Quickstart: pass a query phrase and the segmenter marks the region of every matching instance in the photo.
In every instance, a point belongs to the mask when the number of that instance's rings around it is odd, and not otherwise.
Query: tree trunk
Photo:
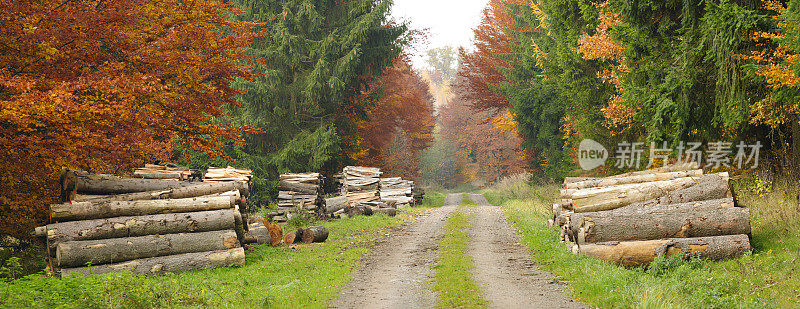
[[[336,196],[338,197],[328,198],[324,200],[324,214],[332,214],[339,210],[344,209],[347,205],[347,196]]]
[[[92,194],[118,194],[150,191],[184,187],[192,185],[192,183],[175,180],[152,179],[132,178],[125,178],[112,175],[102,174],[93,174],[82,171],[75,171],[67,175],[74,178],[67,181],[74,182],[74,189],[78,192]]]
[[[275,224],[272,223],[265,220],[264,223],[267,228],[269,232],[271,241],[270,245],[273,246],[278,246],[281,242],[283,239],[283,233],[282,229],[279,225]]]
[[[88,276],[94,274],[102,274],[120,272],[126,271],[135,274],[140,274],[155,275],[170,272],[185,271],[216,267],[234,266],[233,265],[241,266],[245,265],[245,253],[243,248],[233,248],[233,249],[202,252],[197,252],[155,257],[134,260],[120,263],[74,268],[66,268],[61,270],[61,274],[63,278],[78,276]]]
[[[91,199],[92,202],[125,201],[162,199],[173,199],[197,197],[218,194],[224,194],[231,191],[239,191],[241,196],[248,196],[249,190],[247,183],[241,182],[220,182],[218,183],[195,183],[192,186],[174,189],[159,190],[106,196],[101,198],[95,198]]]
[[[140,171],[134,171],[134,178],[155,179],[173,179],[178,180],[182,179],[182,174],[179,172],[169,172],[159,173]]]
[[[371,216],[373,213],[372,208],[365,206],[355,205],[357,206],[350,206],[348,209],[347,213],[349,217],[353,217],[359,215]]]
[[[397,209],[395,208],[372,208],[372,213],[375,214],[384,214],[392,217],[397,215]]]
[[[573,234],[577,236],[575,241],[580,244],[587,243],[614,241],[649,240],[667,238],[684,238],[742,234],[750,234],[750,216],[747,208],[734,207],[732,198],[722,199],[661,206],[655,206],[643,208],[622,208],[608,211],[573,214],[570,218],[570,228]]]
[[[145,258],[195,252],[200,252],[232,249],[240,246],[236,233],[232,230],[206,232],[170,234],[96,240],[70,241],[58,244],[56,250],[56,258],[59,267],[73,267],[82,266],[88,263],[95,264],[106,264]]]
[[[646,174],[633,176],[613,178],[603,178],[569,183],[564,186],[568,189],[580,189],[615,186],[619,185],[669,180],[686,177],[699,176],[703,174],[702,168],[697,170],[681,171],[674,172]]]
[[[296,236],[295,232],[289,232],[284,234],[283,239],[284,244],[289,245],[293,244],[295,241]]]
[[[664,166],[658,168],[654,168],[646,170],[632,172],[610,176],[606,178],[614,178],[627,177],[641,175],[656,173],[661,173],[681,171],[700,169],[700,165],[696,162],[686,162],[688,163],[683,163]]]
[[[46,226],[37,227],[35,231],[38,237],[46,237],[49,244],[53,249],[59,243],[66,241],[103,239],[142,236],[149,235],[213,231],[235,229],[235,217],[238,212],[233,209],[220,210],[180,213],[161,214],[142,216],[131,216],[68,222],[50,224]]]
[[[684,189],[698,184],[701,177],[688,177],[671,180],[629,185],[624,185],[594,189],[585,189],[571,194],[573,208],[575,212],[587,212],[609,210],[667,195],[669,192]]]
[[[266,226],[260,223],[249,224],[249,230],[245,237],[244,243],[251,244],[249,243],[264,244],[271,244],[271,240],[270,233]]]
[[[313,226],[303,230],[302,236],[302,241],[305,243],[319,242],[323,242],[327,239],[329,234],[328,229],[322,226]]]
[[[206,197],[179,199],[157,200],[123,201],[101,202],[81,202],[69,204],[61,204],[51,205],[51,218],[55,221],[69,221],[106,218],[122,216],[138,216],[169,213],[189,212],[226,209],[231,208],[235,205],[235,200],[232,196]]]
[[[563,182],[565,185],[567,184],[584,181],[596,179],[598,179],[599,178],[591,177],[565,177]]]
[[[748,235],[732,235],[690,238],[678,238],[668,239],[602,243],[578,245],[572,247],[573,253],[581,254],[608,261],[624,266],[635,267],[648,265],[657,257],[669,257],[674,256],[685,258],[696,255],[700,258],[710,260],[718,260],[738,257],[751,249]]]
[[[313,195],[317,195],[319,192],[319,185],[307,184],[296,183],[292,183],[287,181],[279,181],[279,190],[287,191],[291,191]]]
[[[652,199],[640,202],[634,203],[623,208],[631,207],[636,208],[660,205],[666,205],[708,200],[714,200],[728,197],[732,197],[732,194],[727,177],[722,177],[718,174],[710,174],[699,177],[696,185],[683,189],[670,192],[665,195]],[[734,206],[738,206],[737,200],[733,197]]]

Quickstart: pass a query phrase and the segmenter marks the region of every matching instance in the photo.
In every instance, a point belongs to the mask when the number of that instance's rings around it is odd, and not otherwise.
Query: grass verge
[[[395,217],[376,215],[357,217],[328,222],[318,222],[329,229],[330,237],[325,243],[287,247],[258,246],[247,252],[247,264],[242,267],[220,268],[149,277],[144,275],[116,274],[70,279],[63,279],[34,275],[28,276],[12,283],[0,282],[0,308],[127,308],[177,307],[196,308],[214,307],[221,308],[324,308],[351,279],[349,275],[362,255],[370,250],[370,245],[385,228],[397,226],[409,219],[410,215],[399,215]],[[419,210],[413,209],[411,215]]]
[[[470,237],[468,230],[475,215],[467,215],[460,212],[454,212],[448,219],[445,227],[444,236],[441,241],[439,250],[442,257],[437,265],[433,288],[439,295],[438,308],[486,308],[486,302],[482,297],[479,286],[472,276],[473,262],[467,251]]]
[[[442,191],[432,191],[430,192],[426,192],[423,198],[422,203],[422,207],[439,207],[443,205],[447,194]]]
[[[515,194],[526,198],[507,199],[495,190],[487,190],[485,195],[491,202],[502,206],[511,223],[522,233],[521,242],[529,247],[534,258],[544,269],[558,276],[569,284],[575,297],[594,306],[606,308],[800,308],[800,282],[798,275],[800,254],[800,235],[791,223],[768,219],[762,213],[774,215],[783,206],[766,202],[770,199],[753,197],[746,189],[737,190],[740,202],[751,208],[753,231],[753,252],[736,259],[716,262],[700,261],[681,261],[658,259],[647,269],[628,269],[603,261],[587,257],[572,255],[558,239],[558,230],[546,226],[551,204],[558,194],[558,185],[528,187],[528,192]]]

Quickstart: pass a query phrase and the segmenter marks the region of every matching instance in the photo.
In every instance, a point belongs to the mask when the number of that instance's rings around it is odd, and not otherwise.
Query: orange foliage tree
[[[367,111],[367,117],[358,123],[358,138],[361,151],[353,155],[360,165],[380,167],[386,176],[398,176],[415,180],[419,175],[420,152],[429,146],[433,142],[432,133],[435,124],[434,113],[434,100],[428,89],[428,85],[411,66],[409,59],[401,55],[379,80],[369,87],[371,91],[364,96],[374,98],[374,103]]]
[[[622,79],[629,70],[625,63],[624,46],[617,40],[612,37],[609,33],[613,26],[618,25],[621,21],[618,13],[613,10],[609,0],[595,5],[599,10],[599,23],[592,35],[585,33],[578,37],[576,52],[587,60],[598,60],[605,61],[607,67],[597,72],[597,76],[604,82],[612,84],[617,92],[609,98],[607,107],[601,109],[606,119],[606,125],[610,128],[617,128],[620,132],[625,130],[633,122],[634,109],[621,103],[623,90]]]
[[[463,169],[463,179],[469,181],[479,179],[490,181],[496,181],[503,177],[525,172],[528,167],[529,157],[520,147],[522,141],[517,132],[516,124],[506,108],[499,108],[477,109],[470,97],[470,89],[464,77],[458,77],[455,83],[453,97],[446,106],[442,107],[439,114],[439,120],[442,136],[454,144],[459,149],[457,156],[466,158],[466,165]]]
[[[219,155],[218,146],[226,139],[238,140],[238,129],[228,125],[210,123],[211,118],[220,115],[225,104],[233,104],[232,97],[236,92],[228,84],[232,78],[249,76],[249,69],[240,65],[246,60],[243,49],[256,34],[253,30],[254,24],[229,21],[225,18],[237,13],[222,2],[173,0],[158,1],[128,0],[95,1],[91,0],[66,1],[62,0],[20,1],[13,0],[0,2],[0,155],[5,159],[0,168],[0,233],[25,237],[32,226],[45,223],[47,219],[47,204],[57,202],[59,169],[64,166],[107,172],[126,171],[149,160],[170,158],[174,140],[179,140],[191,149]]]
[[[505,32],[509,30],[518,30],[513,25],[513,19],[507,11],[507,4],[520,4],[525,2],[520,0],[490,0],[482,12],[481,22],[473,31],[473,44],[475,49],[472,53],[460,50],[460,69],[458,74],[465,78],[463,82],[468,92],[464,94],[464,98],[470,100],[475,107],[483,109],[509,107],[509,103],[506,98],[498,94],[495,90],[500,84],[507,81],[500,70],[509,66],[499,55],[513,53],[510,44],[510,38]]]

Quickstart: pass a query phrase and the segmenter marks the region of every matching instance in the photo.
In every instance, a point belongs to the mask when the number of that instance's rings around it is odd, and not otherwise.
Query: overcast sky
[[[480,21],[481,12],[488,2],[487,0],[394,0],[394,6],[392,14],[397,19],[410,21],[412,26],[417,29],[428,28],[430,33],[428,49],[449,45],[456,47],[461,46],[469,48],[471,44],[472,29],[476,27]],[[424,46],[413,61],[419,69],[424,63]]]

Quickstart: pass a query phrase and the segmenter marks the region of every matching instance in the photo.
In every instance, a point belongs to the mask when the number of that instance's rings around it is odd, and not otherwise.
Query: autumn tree
[[[250,71],[240,64],[246,60],[243,48],[256,33],[251,30],[252,24],[230,21],[225,18],[238,13],[222,2],[170,0],[157,2],[132,0],[94,1],[44,1],[3,1],[0,5],[0,154],[5,159],[0,168],[0,214],[0,233],[29,238],[30,227],[47,221],[47,204],[57,202],[59,189],[58,179],[60,167],[65,166],[103,172],[119,173],[156,159],[170,159],[174,141],[179,140],[189,149],[219,156],[222,140],[239,141],[237,131],[231,125],[210,122],[211,117],[221,116],[223,106],[234,104],[232,96],[237,93],[228,83],[234,78],[248,78]]]
[[[335,171],[350,161],[347,152],[357,146],[356,121],[364,117],[366,108],[358,98],[374,78],[379,76],[401,52],[406,26],[389,21],[391,1],[381,0],[329,1],[295,0],[234,0],[233,4],[247,12],[236,16],[236,20],[263,22],[266,35],[254,40],[247,50],[257,58],[252,61],[254,78],[250,80],[237,80],[232,86],[243,92],[237,99],[241,106],[231,109],[228,118],[232,122],[255,126],[260,132],[244,135],[247,145],[243,147],[228,147],[226,153],[237,160],[237,165],[254,170],[254,202],[265,203],[276,193],[278,174],[288,172]],[[213,160],[202,158],[197,161],[205,165],[215,164]]]
[[[430,146],[433,140],[432,133],[435,124],[433,98],[429,92],[427,84],[412,67],[407,55],[396,58],[393,67],[387,69],[383,76],[369,87],[373,90],[363,96],[365,100],[373,100],[370,107],[366,112],[366,118],[358,122],[359,146],[362,150],[353,155],[360,165],[380,167],[385,175],[394,177],[399,176],[408,179],[417,179],[419,175],[420,152]]]
[[[451,46],[442,46],[444,47],[434,48],[427,51],[427,56],[426,61],[430,70],[432,79],[437,85],[441,85],[444,82],[450,82],[455,76],[457,68],[457,51]]]
[[[458,149],[458,156],[464,157],[466,161],[460,178],[466,181],[481,179],[492,182],[504,177],[525,172],[528,165],[528,159],[525,152],[520,148],[521,140],[518,136],[515,127],[501,124],[501,122],[493,121],[495,115],[501,113],[504,109],[500,108],[490,109],[476,109],[472,101],[468,97],[469,90],[463,77],[458,77],[454,84],[453,98],[440,111],[439,116],[442,136]],[[515,123],[510,118],[506,120]]]

